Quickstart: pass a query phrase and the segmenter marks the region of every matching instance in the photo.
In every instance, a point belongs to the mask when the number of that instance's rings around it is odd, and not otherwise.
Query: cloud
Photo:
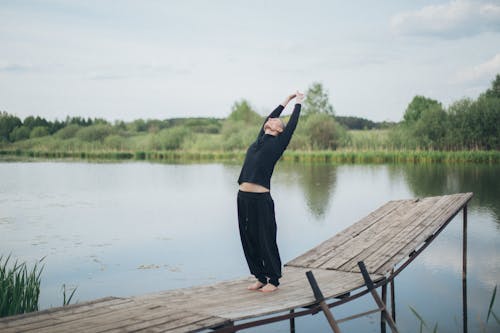
[[[93,69],[88,73],[87,78],[91,80],[116,80],[134,78],[170,77],[175,76],[190,74],[191,70],[186,67],[175,67],[171,65],[141,65],[133,64],[135,65],[121,66],[110,66],[103,68]]]
[[[0,72],[29,72],[37,70],[38,69],[34,66],[30,64],[9,63],[0,63]]]
[[[402,12],[395,15],[391,19],[391,28],[395,33],[403,35],[419,35],[443,38],[458,38],[476,35],[485,32],[500,32],[500,4],[488,3],[478,1],[460,0],[438,5],[429,5],[415,11]]]
[[[456,81],[461,83],[464,82],[471,82],[483,80],[492,80],[495,74],[500,73],[500,53],[497,53],[494,57],[482,63],[469,68],[467,68],[459,72],[456,77]]]

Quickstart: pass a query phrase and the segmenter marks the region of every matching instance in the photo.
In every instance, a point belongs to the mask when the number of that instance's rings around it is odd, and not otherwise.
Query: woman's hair
[[[283,130],[284,130],[286,126],[285,122],[280,118],[278,119],[280,120]]]

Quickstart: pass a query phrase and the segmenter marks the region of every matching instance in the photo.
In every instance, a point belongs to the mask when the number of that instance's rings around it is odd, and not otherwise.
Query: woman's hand
[[[286,97],[286,99],[280,104],[284,107],[286,107],[289,102],[294,98],[295,98],[296,94],[294,93]]]
[[[304,97],[304,93],[301,92],[297,90],[295,94],[296,99],[296,103],[298,104],[302,104]]]

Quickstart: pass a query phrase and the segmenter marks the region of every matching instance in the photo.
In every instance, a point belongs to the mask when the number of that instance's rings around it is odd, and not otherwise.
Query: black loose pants
[[[273,200],[269,192],[263,193],[258,193],[246,192],[239,190],[237,199],[238,215],[240,236],[246,260],[251,273],[261,282],[265,284],[268,282],[276,286],[279,286],[279,278],[281,278],[281,262],[276,240],[277,225],[276,224]]]

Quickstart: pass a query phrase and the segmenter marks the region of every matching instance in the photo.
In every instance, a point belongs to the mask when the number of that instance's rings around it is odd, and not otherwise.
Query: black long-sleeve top
[[[283,132],[275,136],[269,134],[265,134],[263,125],[261,128],[257,138],[250,146],[247,151],[245,159],[238,181],[238,183],[248,182],[258,184],[270,190],[270,181],[275,165],[286,149],[289,143],[297,125],[300,116],[301,104],[295,104],[294,109],[286,127]],[[264,121],[264,125],[268,118],[275,118],[279,116],[285,107],[282,105],[278,105]]]

